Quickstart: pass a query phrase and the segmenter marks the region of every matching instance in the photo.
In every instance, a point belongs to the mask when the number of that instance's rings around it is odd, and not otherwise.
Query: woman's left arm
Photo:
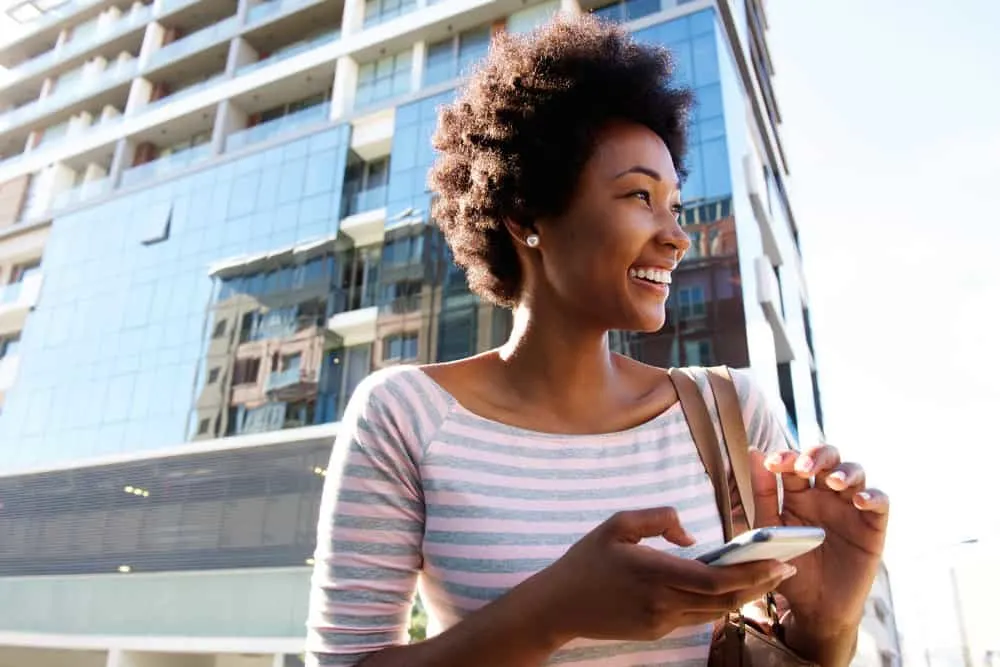
[[[854,652],[865,603],[880,565],[888,520],[889,498],[881,491],[868,487],[864,469],[856,463],[842,461],[838,450],[830,445],[817,445],[798,451],[792,449],[787,429],[747,374],[737,371],[734,378],[742,403],[750,443],[757,526],[818,526],[824,528],[827,536],[823,546],[793,561],[799,572],[778,590],[792,609],[785,628],[788,644],[804,658],[832,667],[849,664]],[[784,501],[779,505],[779,478]]]

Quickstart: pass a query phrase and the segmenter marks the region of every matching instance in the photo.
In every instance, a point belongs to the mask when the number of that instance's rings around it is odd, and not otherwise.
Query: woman
[[[774,561],[713,569],[692,560],[686,548],[719,544],[722,531],[711,488],[666,371],[609,352],[609,330],[657,331],[663,326],[671,273],[690,245],[678,222],[689,94],[673,86],[668,53],[636,44],[620,29],[580,17],[559,19],[526,39],[502,35],[457,101],[443,111],[434,141],[440,154],[429,178],[438,196],[433,213],[475,293],[514,310],[514,332],[502,348],[456,362],[373,373],[355,392],[334,449],[322,506],[308,645],[310,664],[391,666],[666,665],[706,664],[712,620],[776,587],[792,608],[786,638],[801,656],[830,666],[848,664],[868,591],[878,566],[887,521],[888,499],[865,485],[864,471],[828,446],[789,451],[781,424],[744,373],[735,377],[753,452],[758,525],[807,524],[824,526],[828,541],[791,567]],[[406,646],[407,621],[417,582],[431,619],[431,639]],[[777,475],[784,481],[784,509],[777,509]]]

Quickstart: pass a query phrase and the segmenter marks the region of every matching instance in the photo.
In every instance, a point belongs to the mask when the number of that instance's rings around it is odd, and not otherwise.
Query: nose
[[[680,261],[690,248],[691,244],[690,238],[676,218],[672,215],[667,215],[665,220],[657,237],[657,242],[661,245],[667,246],[675,249],[676,261]]]

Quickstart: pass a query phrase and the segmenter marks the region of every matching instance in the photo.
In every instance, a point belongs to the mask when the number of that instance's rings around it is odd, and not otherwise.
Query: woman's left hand
[[[824,444],[801,452],[785,451],[765,456],[755,451],[751,451],[757,527],[776,526],[817,526],[826,530],[826,539],[820,547],[792,561],[799,573],[782,584],[778,592],[787,599],[797,625],[816,634],[833,634],[851,630],[860,622],[871,587],[880,565],[888,521],[889,499],[882,491],[866,487],[865,472],[859,464],[841,461],[838,449]],[[783,505],[779,512],[777,475],[782,479]]]

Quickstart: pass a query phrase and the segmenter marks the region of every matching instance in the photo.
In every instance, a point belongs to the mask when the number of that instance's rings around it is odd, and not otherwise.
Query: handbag
[[[719,441],[702,392],[688,370],[674,368],[669,371],[700,457],[713,485],[726,542],[734,538],[738,523],[741,533],[755,525],[755,512],[751,480],[749,447],[740,402],[728,367],[705,368],[718,413],[724,443],[733,475],[727,475]],[[744,609],[732,611],[716,624],[708,663],[709,667],[819,667],[816,663],[803,660],[785,644],[776,599],[772,592],[762,602],[766,618],[760,619],[749,617]]]

